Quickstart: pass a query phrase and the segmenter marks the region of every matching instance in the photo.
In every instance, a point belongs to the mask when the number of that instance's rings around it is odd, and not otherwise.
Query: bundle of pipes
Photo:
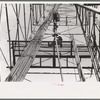
[[[28,45],[22,53],[20,58],[19,58],[17,62],[6,79],[5,81],[23,81],[27,73],[30,68],[30,67],[32,64],[37,54],[41,44],[43,37],[44,34],[46,30],[50,24],[53,18],[52,19],[53,12],[57,11],[57,10],[59,6],[59,4],[54,4],[54,5],[51,12],[49,14],[47,18],[46,19],[39,28],[37,32],[36,33],[36,34]]]

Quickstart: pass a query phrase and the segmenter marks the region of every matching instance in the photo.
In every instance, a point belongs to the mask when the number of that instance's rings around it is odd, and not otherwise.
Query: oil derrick
[[[100,42],[98,44],[96,38],[97,40],[97,35],[99,32],[100,35],[99,30],[100,26],[96,24],[96,14],[100,14],[99,11],[93,9],[82,5],[76,4],[71,4],[73,5],[67,4],[57,4],[59,5],[53,4],[46,4],[48,5],[40,4],[31,4],[30,7],[30,11],[29,15],[31,19],[32,20],[29,20],[30,24],[28,27],[28,32],[26,31],[27,25],[26,27],[25,5],[23,5],[24,32],[22,32],[21,25],[19,18],[20,6],[16,5],[11,7],[14,9],[17,21],[17,31],[16,38],[15,40],[11,40],[9,35],[10,33],[9,24],[7,24],[8,28],[9,44],[10,59],[13,58],[13,65],[10,64],[10,67],[11,71],[5,81],[22,81],[24,80],[26,75],[33,74],[59,74],[61,78],[61,81],[67,80],[64,76],[66,75],[75,76],[74,79],[84,82],[87,78],[87,76],[91,76],[95,74],[96,77],[99,82],[100,80],[100,75],[99,71],[100,67]],[[29,72],[29,69],[33,69],[31,68],[36,69],[40,68],[43,69],[59,69],[59,72],[55,72],[51,73],[51,72],[39,72]],[[80,38],[76,39],[75,36],[83,36],[83,39],[84,37],[86,43],[82,44],[77,44],[77,40],[79,43],[81,43]],[[91,60],[91,65],[85,64],[87,65],[82,65],[82,60],[86,60],[87,59]],[[22,35],[22,37],[25,39],[23,40],[20,39],[20,30]],[[42,40],[49,37],[54,40]],[[28,33],[30,33],[31,31],[31,38],[28,38]],[[7,18],[7,23],[9,23],[9,16],[6,16]],[[43,63],[47,61],[49,62],[50,59],[50,63],[44,64]],[[34,62],[37,58],[39,62]],[[7,5],[6,8],[6,14],[8,15],[7,12]],[[12,50],[12,56],[10,51],[10,50]],[[40,18],[40,20],[38,16],[42,17]],[[31,28],[30,32],[29,28]],[[78,30],[77,28],[79,28],[79,32]],[[69,79],[73,79],[69,77]],[[49,8],[49,10],[46,9]],[[98,32],[97,29],[96,28],[98,28]],[[45,15],[47,14],[48,16]],[[11,64],[11,59],[10,62]],[[100,41],[100,37],[99,40]]]

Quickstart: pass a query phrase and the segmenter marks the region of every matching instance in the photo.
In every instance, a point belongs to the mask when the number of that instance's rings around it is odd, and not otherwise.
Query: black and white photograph
[[[31,82],[38,81],[60,81],[64,82],[69,81],[83,82],[88,81],[100,81],[100,25],[100,5],[98,4],[75,4],[71,3],[67,4],[52,3],[38,4],[39,3],[23,4],[20,3],[16,4],[6,4],[6,3],[0,5],[0,23],[1,27],[0,38],[0,55],[2,75],[2,81],[9,82],[14,81],[12,82],[17,82],[21,81],[25,82],[27,81]]]
[[[67,2],[63,3],[59,2],[26,2],[28,3],[20,2],[10,2],[12,3],[1,2],[0,5],[0,81],[3,84],[13,82],[13,85],[19,82],[22,84],[30,83],[39,83],[43,82],[45,83],[49,82],[56,86],[62,86],[62,87],[66,86],[68,81],[68,85],[71,83],[78,83],[87,82],[91,83],[96,82],[97,84],[100,80],[100,2],[93,3],[89,2]]]

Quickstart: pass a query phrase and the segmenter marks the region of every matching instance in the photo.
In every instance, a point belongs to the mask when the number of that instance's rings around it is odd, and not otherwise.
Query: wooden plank
[[[36,33],[36,34],[28,45],[22,53],[20,58],[19,58],[17,62],[6,79],[5,81],[23,81],[27,73],[35,58],[37,54],[39,49],[40,49],[41,41],[42,43],[43,36],[46,30],[50,24],[52,20],[52,16],[53,12],[57,11],[57,10],[59,6],[59,4],[54,4],[54,5],[51,12],[49,14],[47,18],[46,19],[39,28],[37,32]]]
[[[79,76],[81,81],[85,81],[85,79],[82,69],[80,59],[78,52],[78,49],[76,43],[75,45],[75,41],[73,35],[71,35],[71,38],[74,51],[76,63],[77,64]]]

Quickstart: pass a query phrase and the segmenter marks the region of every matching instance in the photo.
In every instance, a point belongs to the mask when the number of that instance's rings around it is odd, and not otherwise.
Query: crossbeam
[[[51,12],[49,14],[45,21],[44,21],[37,31],[36,34],[28,45],[22,53],[18,60],[17,61],[17,62],[13,68],[8,76],[5,81],[23,81],[27,73],[35,58],[37,54],[39,49],[40,49],[40,47],[43,37],[44,34],[50,24],[52,20],[52,16],[53,12],[57,11],[57,10],[59,6],[59,4],[54,4],[54,5]]]

